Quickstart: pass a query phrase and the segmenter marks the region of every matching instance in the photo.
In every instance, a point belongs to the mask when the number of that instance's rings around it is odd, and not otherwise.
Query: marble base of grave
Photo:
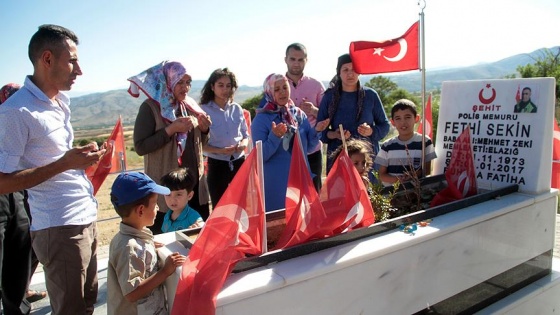
[[[551,297],[560,294],[560,273],[557,262],[553,267],[552,251],[554,243],[557,202],[557,189],[540,194],[511,193],[433,217],[429,226],[419,228],[412,234],[401,231],[399,225],[403,220],[383,225],[382,229],[373,235],[364,232],[377,226],[350,232],[358,236],[353,240],[342,241],[345,236],[313,242],[302,247],[284,250],[296,254],[291,257],[272,258],[285,252],[272,252],[247,262],[240,262],[229,277],[217,299],[217,314],[468,314],[484,314],[510,312],[514,314],[545,314],[560,309],[560,299]],[[181,232],[156,235],[157,240],[167,245],[158,252],[162,260],[173,251],[188,254],[188,248],[194,237]],[[171,308],[181,269],[166,280],[166,287]],[[300,255],[296,252],[310,248],[315,249]],[[410,216],[408,221],[426,216],[422,214],[418,217]]]

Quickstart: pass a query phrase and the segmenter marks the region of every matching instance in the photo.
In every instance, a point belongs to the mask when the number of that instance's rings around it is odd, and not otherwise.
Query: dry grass
[[[110,191],[113,183],[118,174],[109,174],[95,196],[98,201],[98,241],[100,246],[104,245],[108,245],[113,237],[118,231],[120,220],[110,201]],[[132,127],[125,127],[124,132],[125,144],[127,148],[127,169],[130,170],[143,169],[143,158],[138,156],[136,153],[129,149],[133,147],[132,132]],[[106,138],[110,135],[112,128],[105,128],[107,129],[91,130],[76,132],[75,135],[77,140],[84,138],[93,138],[95,137]]]
[[[110,201],[110,190],[113,182],[118,174],[109,174],[96,195],[99,204],[98,211],[98,241],[100,246],[109,244],[113,236],[117,233],[120,221],[120,219],[114,209]]]

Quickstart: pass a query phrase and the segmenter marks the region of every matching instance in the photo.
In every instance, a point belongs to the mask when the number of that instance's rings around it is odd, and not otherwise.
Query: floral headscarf
[[[7,99],[20,89],[22,87],[18,84],[14,83],[9,83],[5,85],[0,89],[0,104],[4,103]]]
[[[292,100],[288,98],[288,103],[284,106],[278,105],[274,99],[274,86],[276,82],[281,81],[289,82],[285,75],[272,73],[266,78],[263,84],[264,95],[267,102],[261,109],[257,109],[257,112],[278,113],[283,123],[287,125],[288,129],[283,142],[284,149],[288,150],[290,141],[295,132],[298,128],[298,122],[293,115],[291,111],[295,106]]]
[[[177,119],[177,113],[185,112],[185,107],[198,114],[204,114],[204,112],[196,102],[190,102],[184,101],[179,104],[174,100],[173,91],[176,85],[187,73],[186,69],[180,62],[170,61],[165,61],[152,67],[135,76],[128,78],[130,85],[128,92],[134,97],[138,97],[141,91],[149,98],[156,102],[160,107],[161,115],[165,122],[171,123]],[[184,150],[187,137],[187,133],[177,133],[176,138],[178,149],[177,156],[181,165],[181,157]]]

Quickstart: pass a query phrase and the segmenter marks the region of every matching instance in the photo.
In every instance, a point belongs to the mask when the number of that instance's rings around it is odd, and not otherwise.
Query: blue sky
[[[72,29],[80,38],[78,53],[84,74],[77,80],[70,95],[127,88],[127,78],[163,60],[178,60],[183,62],[195,80],[206,80],[214,69],[227,66],[235,73],[241,85],[259,86],[268,74],[274,72],[285,72],[284,55],[286,46],[293,42],[300,42],[307,46],[309,59],[305,73],[325,82],[334,75],[337,57],[347,52],[350,41],[362,40],[381,41],[401,36],[418,18],[419,8],[417,0],[328,0],[315,1],[295,0],[274,1],[254,0],[223,1],[161,0],[155,1],[133,0],[119,0],[71,1],[63,0],[9,1],[1,0],[0,21],[2,28],[2,57],[0,61],[0,85],[10,82],[22,83],[26,74],[32,74],[32,67],[27,55],[27,46],[30,38],[40,24],[58,24]],[[560,45],[560,0],[535,0],[531,1],[509,0],[426,0],[425,16],[426,70],[444,67],[468,66],[482,62],[492,62],[517,54]]]

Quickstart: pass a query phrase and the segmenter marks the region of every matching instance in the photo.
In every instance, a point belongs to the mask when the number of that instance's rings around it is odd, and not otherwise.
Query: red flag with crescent
[[[252,150],[211,214],[189,252],[186,262],[182,265],[182,271],[177,288],[171,315],[188,314],[215,314],[215,307],[216,299],[227,277],[237,262],[249,255],[260,255],[263,251],[263,231],[265,216],[262,200],[262,194],[257,173],[257,150]]]
[[[433,138],[432,119],[432,110],[431,106],[432,98],[432,94],[430,94],[425,108],[426,108],[424,115],[426,123],[426,136],[428,136],[433,142]],[[420,120],[417,131],[418,133],[422,134],[423,130],[422,120]]]
[[[447,181],[448,186],[439,192],[432,200],[430,206],[433,207],[477,194],[477,186],[473,155],[471,143],[470,128],[465,128],[461,134],[454,143],[450,163],[445,172],[445,176]]]
[[[371,74],[406,71],[419,69],[419,22],[415,22],[401,37],[381,42],[361,41],[351,42],[349,50],[353,64],[353,70],[360,74]]]
[[[334,163],[321,190],[320,199],[326,214],[325,222],[323,223],[322,234],[327,235],[335,235],[345,231],[349,231],[361,227],[366,227],[374,223],[375,219],[373,209],[366,189],[363,182],[346,150],[342,150],[338,157]]]
[[[301,147],[299,132],[294,137],[294,141],[291,159],[285,207],[286,222],[286,226],[276,245],[276,248],[284,248],[303,243],[314,238],[321,229],[321,225],[326,218],[326,215],[312,181],[306,158]]]
[[[126,169],[126,154],[123,129],[121,117],[119,117],[113,129],[111,134],[107,140],[107,150],[105,154],[97,164],[89,167],[85,170],[87,176],[91,181],[94,188],[94,195],[96,194],[109,173],[120,171]],[[121,163],[122,164],[123,169],[121,169]]]
[[[553,120],[553,149],[552,164],[551,187],[554,188],[560,188],[560,129],[557,121],[555,117]]]

